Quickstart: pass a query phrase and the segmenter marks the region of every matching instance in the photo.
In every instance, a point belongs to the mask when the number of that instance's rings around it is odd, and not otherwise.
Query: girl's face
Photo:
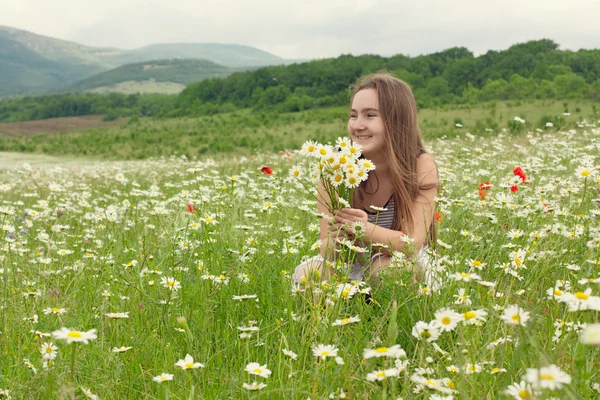
[[[376,89],[363,89],[356,93],[352,102],[348,129],[349,135],[352,140],[361,145],[363,149],[362,153],[367,157],[372,159],[377,157],[384,148],[385,140],[385,127],[379,107],[378,95]]]

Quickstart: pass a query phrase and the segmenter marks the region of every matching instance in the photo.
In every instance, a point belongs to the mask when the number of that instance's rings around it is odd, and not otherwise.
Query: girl
[[[361,223],[366,226],[365,237],[359,245],[370,249],[374,243],[388,245],[372,255],[367,262],[355,262],[349,274],[350,279],[361,280],[364,276],[373,277],[388,266],[393,252],[402,251],[414,259],[418,257],[423,246],[435,240],[434,201],[439,189],[439,181],[435,159],[425,151],[418,125],[416,104],[411,90],[407,84],[387,73],[378,73],[360,78],[353,89],[348,125],[348,132],[351,140],[362,146],[362,154],[373,162],[377,169],[370,172],[368,179],[355,190],[351,208],[343,208],[333,215],[328,213],[324,203],[330,201],[325,191],[320,186],[318,210],[329,217],[320,220],[321,255],[312,258],[297,266],[293,279],[300,284],[312,273],[319,271],[324,279],[328,279],[332,271],[324,266],[324,259],[335,260],[336,239],[341,236],[352,237],[351,224]]]

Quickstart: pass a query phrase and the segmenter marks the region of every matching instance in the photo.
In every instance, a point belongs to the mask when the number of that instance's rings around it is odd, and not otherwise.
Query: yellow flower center
[[[469,273],[460,273],[460,275],[462,278],[466,278],[472,275]]]
[[[53,353],[53,351],[52,347],[48,346],[45,351],[47,352],[45,353]]]
[[[257,368],[253,370],[254,373],[261,374],[263,372],[262,369],[258,368]]]
[[[319,149],[321,150],[319,151],[321,155],[325,155],[327,154],[327,150],[325,148],[321,148],[323,149]]]
[[[582,292],[577,292],[575,295],[576,298],[580,300],[588,300],[589,298],[589,297],[586,293]]]
[[[300,175],[300,171],[298,170],[294,170],[293,172],[293,176],[296,177],[298,177]]]
[[[540,379],[544,380],[548,380],[552,381],[556,379],[555,378],[553,375],[549,374],[540,374]]]
[[[516,314],[512,316],[511,319],[516,322],[520,322],[521,320],[519,315],[517,314]]]
[[[451,318],[447,316],[446,316],[441,319],[441,323],[444,325],[449,325],[451,322]]]
[[[70,331],[67,336],[71,338],[81,338],[82,336],[80,332],[78,331]]]
[[[335,179],[336,182],[340,182],[342,179],[342,175],[338,175],[340,174],[336,175],[334,179]]]
[[[388,352],[388,348],[386,347],[382,347],[375,349],[375,352],[378,353],[384,353]]]
[[[562,296],[563,292],[558,289],[555,289],[554,291],[554,295],[557,296]]]
[[[57,308],[51,308],[51,311],[54,313],[58,313],[61,311]]]
[[[315,151],[315,147],[314,145],[310,145],[307,149],[308,152],[312,152]]]
[[[430,332],[426,330],[422,332],[421,332],[420,336],[422,337],[420,338],[426,339],[430,338],[432,336]]]
[[[186,363],[185,366],[187,368],[191,368],[195,365],[192,363]]]
[[[481,262],[477,260],[473,260],[472,262],[472,266],[473,266],[477,267],[482,265],[482,263]]]
[[[341,320],[341,322],[342,324],[346,324],[350,322],[350,318],[345,318]]]
[[[518,392],[518,396],[522,399],[532,399],[532,393],[529,391],[525,389],[523,389]]]
[[[348,181],[349,181],[350,184],[355,184],[357,181],[355,177],[350,177]]]
[[[331,353],[328,351],[322,351],[321,354],[323,356],[327,356]]]
[[[454,382],[452,381],[447,381],[446,384],[450,389],[455,390],[456,390],[456,386]]]
[[[469,311],[465,313],[464,314],[464,318],[465,320],[469,320],[476,317],[477,314],[473,311]]]
[[[522,262],[520,259],[521,258],[516,257],[518,258],[516,258],[513,260],[514,262],[517,266],[521,266]]]
[[[380,371],[376,373],[376,376],[380,377],[384,377],[385,376],[385,372],[384,371]]]
[[[171,280],[168,280],[167,282],[168,286],[174,286],[175,284],[175,282]]]
[[[581,172],[581,176],[582,176],[586,177],[590,175],[592,173],[588,170],[584,170]]]

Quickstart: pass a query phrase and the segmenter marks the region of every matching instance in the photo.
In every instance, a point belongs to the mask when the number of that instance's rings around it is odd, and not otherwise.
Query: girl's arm
[[[408,240],[405,232],[388,229],[366,222],[366,213],[362,210],[347,208],[341,210],[336,215],[336,222],[343,224],[351,224],[356,221],[362,221],[366,223],[366,236],[363,240],[367,247],[374,243],[380,243],[389,246],[388,250],[382,249],[383,253],[391,253],[395,251],[404,251],[408,241],[412,242],[406,250],[411,250],[418,252],[426,241],[428,234],[428,229],[431,225],[435,209],[435,198],[438,192],[437,186],[438,182],[437,168],[434,160],[432,156],[428,154],[424,154],[417,159],[417,171],[420,186],[428,187],[432,186],[431,189],[423,190],[418,193],[417,197],[413,203],[414,227],[414,231]],[[407,251],[408,255],[410,255],[411,251]]]

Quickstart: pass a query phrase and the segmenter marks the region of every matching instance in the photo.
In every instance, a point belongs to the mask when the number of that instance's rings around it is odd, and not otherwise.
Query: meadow
[[[466,110],[440,110],[420,115],[428,146],[437,159],[442,188],[437,201],[437,242],[429,248],[429,279],[414,282],[410,262],[397,253],[396,261],[376,285],[339,279],[323,283],[315,276],[303,286],[294,285],[291,276],[297,263],[318,253],[318,220],[315,200],[290,172],[310,170],[309,162],[296,151],[308,137],[325,143],[344,135],[345,109],[330,109],[272,117],[238,113],[201,119],[163,121],[143,120],[101,131],[3,139],[3,151],[22,144],[29,151],[74,155],[87,145],[89,162],[66,166],[23,163],[0,172],[0,275],[2,279],[0,314],[0,398],[208,399],[371,399],[509,399],[592,399],[600,397],[599,339],[593,324],[599,323],[600,243],[600,118],[590,102],[573,105],[553,103],[544,106],[499,104],[474,114]],[[123,158],[130,154],[151,159],[122,161],[93,161],[94,157]],[[260,172],[263,165],[271,166],[272,175]],[[220,125],[239,128],[224,134]],[[113,145],[108,138],[123,138]]]
[[[133,160],[176,155],[185,155],[189,158],[197,157],[230,158],[233,154],[249,156],[261,151],[272,152],[298,148],[307,140],[312,139],[324,143],[345,135],[348,112],[347,107],[330,107],[291,113],[244,110],[204,117],[160,119],[134,117],[125,123],[123,119],[111,122],[100,122],[97,117],[60,118],[61,123],[58,127],[55,119],[10,123],[0,123],[0,151],[38,153],[56,156],[79,156],[88,159],[111,160]],[[425,108],[419,111],[420,125],[426,139],[452,138],[468,132],[481,136],[491,137],[502,131],[513,134],[539,129],[546,131],[575,128],[584,121],[597,120],[599,103],[594,101],[578,99],[565,101],[543,100],[489,102],[476,105],[450,105],[437,108]],[[526,123],[514,122],[515,115],[521,117]],[[113,123],[118,126],[101,126]],[[65,132],[59,131],[62,124]],[[72,132],[73,126],[80,128]]]

